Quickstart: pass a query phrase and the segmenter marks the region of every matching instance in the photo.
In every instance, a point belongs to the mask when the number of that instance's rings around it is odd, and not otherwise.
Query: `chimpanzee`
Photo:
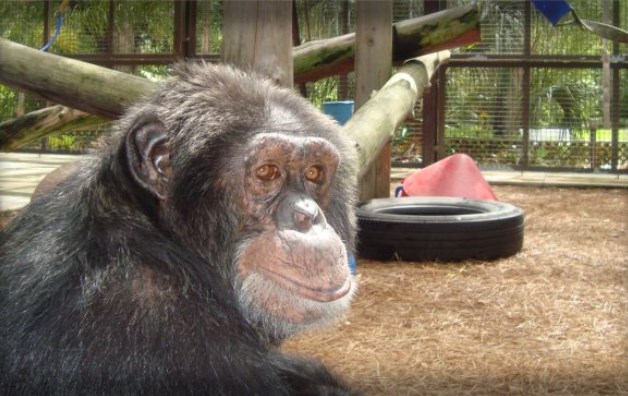
[[[277,346],[283,339],[303,330],[331,322],[344,314],[356,287],[347,263],[354,249],[355,227],[353,208],[355,193],[354,147],[341,137],[337,124],[313,108],[305,99],[254,74],[230,66],[185,63],[175,66],[175,77],[163,83],[160,90],[128,110],[98,157],[83,162],[57,186],[35,198],[0,235],[0,394],[83,395],[171,395],[184,394],[225,395],[343,395],[351,391],[318,361],[282,353]]]

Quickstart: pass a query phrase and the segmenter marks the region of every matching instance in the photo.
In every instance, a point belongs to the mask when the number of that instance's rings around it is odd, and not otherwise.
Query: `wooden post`
[[[250,67],[266,75],[281,85],[287,87],[293,87],[292,30],[292,2],[276,0],[248,0],[244,1],[228,0],[224,2],[224,34],[223,61],[245,67]]]
[[[435,74],[430,81],[430,87],[424,90],[422,98],[422,116],[423,120],[422,129],[422,162],[421,167],[426,167],[436,162],[436,153],[438,130],[438,117],[437,104],[438,98],[442,92]]]
[[[344,35],[350,33],[350,7],[349,0],[341,0],[340,22],[341,28],[340,34]],[[337,96],[339,100],[347,100],[349,97],[349,83],[348,74],[341,74],[338,78]]]
[[[423,137],[422,162],[421,167],[426,167],[436,162],[437,153],[436,153],[438,142],[438,130],[439,126],[442,121],[438,119],[438,103],[439,97],[443,96],[444,88],[440,86],[438,78],[438,73],[431,77],[430,87],[425,89],[422,98],[422,114],[423,124],[422,131]],[[423,0],[424,15],[427,15],[438,12],[447,8],[446,1],[440,0]]]
[[[589,129],[590,135],[590,139],[589,143],[590,149],[590,167],[592,171],[596,171],[595,170],[597,166],[597,160],[596,156],[597,154],[596,141],[597,127],[592,125],[591,125]]]
[[[358,0],[356,4],[356,52],[355,63],[356,85],[356,110],[370,99],[372,93],[382,87],[390,78],[392,67],[392,0],[375,1],[363,0]],[[381,149],[379,157],[370,167],[366,174],[360,181],[360,189],[359,198],[361,202],[377,197],[390,197],[390,176],[391,144],[390,139]]]

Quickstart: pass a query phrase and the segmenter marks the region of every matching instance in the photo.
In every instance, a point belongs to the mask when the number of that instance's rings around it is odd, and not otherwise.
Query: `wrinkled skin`
[[[339,135],[338,126],[301,98],[253,74],[225,66],[181,64],[173,78],[158,93],[129,109],[98,157],[73,165],[72,173],[61,178],[35,198],[0,235],[0,394],[150,394],[349,395],[348,388],[317,361],[279,353],[275,345],[297,332],[334,321],[344,314],[356,287],[346,262],[354,248],[355,230],[353,212],[355,176],[352,147]]]

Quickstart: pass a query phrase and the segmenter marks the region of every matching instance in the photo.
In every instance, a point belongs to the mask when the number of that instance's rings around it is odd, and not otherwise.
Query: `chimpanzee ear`
[[[133,177],[138,184],[153,194],[159,199],[163,200],[166,196],[167,185],[170,173],[169,143],[166,132],[166,127],[161,121],[154,119],[137,122],[127,134],[126,143],[127,159],[130,171]]]

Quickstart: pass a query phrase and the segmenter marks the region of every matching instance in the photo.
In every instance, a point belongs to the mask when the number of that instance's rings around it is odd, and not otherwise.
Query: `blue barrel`
[[[331,101],[323,103],[323,112],[331,116],[336,120],[342,125],[346,123],[353,113],[354,109],[354,101],[350,100],[345,101]]]
[[[340,125],[344,125],[352,115],[354,110],[354,101],[350,100],[345,101],[333,101],[323,102],[323,112],[329,115],[337,121]],[[356,274],[357,270],[357,266],[355,258],[351,253],[348,258],[348,262],[350,270],[352,274]]]

